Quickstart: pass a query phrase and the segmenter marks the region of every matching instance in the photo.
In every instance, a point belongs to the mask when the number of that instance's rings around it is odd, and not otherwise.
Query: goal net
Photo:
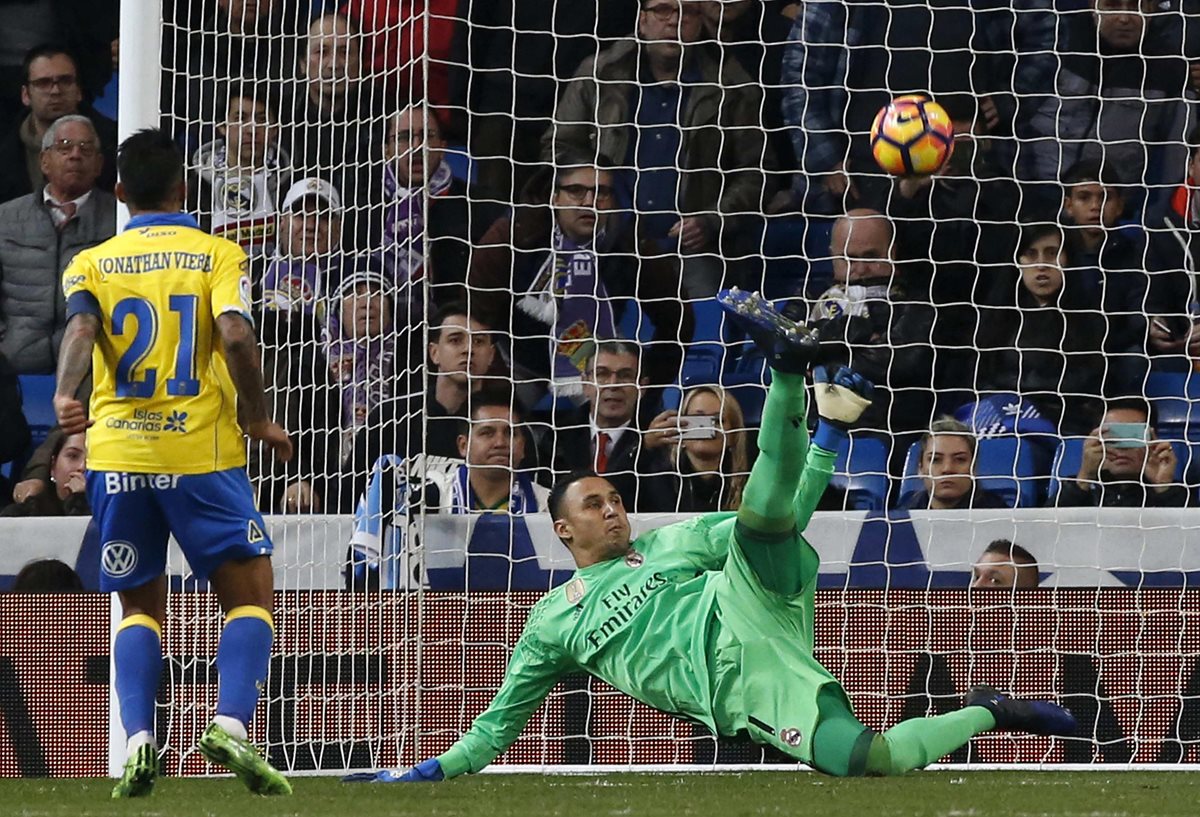
[[[276,418],[295,435],[297,459],[284,467],[251,452],[251,473],[276,546],[277,645],[253,732],[277,766],[297,772],[405,765],[446,749],[491,699],[531,605],[573,569],[544,512],[549,480],[581,466],[612,474],[641,531],[699,512],[736,509],[752,462],[771,369],[713,297],[721,287],[763,292],[791,319],[818,327],[824,362],[848,365],[875,383],[874,403],[854,429],[807,535],[822,557],[816,612],[817,655],[843,683],[868,727],[955,709],[973,683],[1064,702],[1083,725],[1071,740],[985,735],[945,763],[1137,764],[1197,762],[1197,552],[1191,424],[1196,196],[1196,33],[1180,0],[1150,5],[1105,0],[1064,12],[1041,0],[1013,4],[723,0],[282,2],[164,3],[162,120],[187,151],[191,212],[248,250],[266,377]],[[499,763],[552,768],[767,763],[782,759],[647,709],[592,678],[567,676]],[[204,773],[193,745],[215,702],[216,606],[175,554],[159,727],[171,772]],[[953,126],[954,149],[933,175],[902,178],[883,173],[872,154],[872,124],[880,107],[905,94],[937,102]]]

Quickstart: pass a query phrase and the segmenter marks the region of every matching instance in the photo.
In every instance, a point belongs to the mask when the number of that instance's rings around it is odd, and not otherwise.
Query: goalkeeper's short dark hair
[[[124,189],[126,202],[133,208],[139,210],[163,210],[172,201],[176,189],[183,179],[184,165],[182,153],[170,135],[161,129],[142,129],[127,138],[119,145],[117,164],[120,180]]]
[[[577,469],[556,480],[548,496],[547,505],[552,521],[561,518],[562,504],[566,493],[572,485],[582,479],[599,476],[593,469]]]

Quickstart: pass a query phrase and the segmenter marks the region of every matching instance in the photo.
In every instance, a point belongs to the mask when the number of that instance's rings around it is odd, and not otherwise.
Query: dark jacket
[[[936,320],[936,310],[926,301],[917,299],[909,300],[901,286],[893,286],[889,299],[868,301],[866,315],[839,315],[821,322],[820,329],[823,362],[846,365],[872,382],[876,388],[872,404],[860,418],[858,425],[863,428],[896,433],[926,428],[932,419],[934,354],[931,342],[931,332]]]
[[[1011,508],[1012,504],[996,493],[976,487],[969,493],[963,496],[954,509],[988,509]],[[930,495],[923,489],[910,495],[898,505],[898,509],[917,510],[924,510],[930,507]]]
[[[341,407],[328,376],[328,366],[320,344],[315,321],[298,312],[264,310],[257,321],[262,342],[263,376],[269,415],[288,431],[295,452],[288,463],[279,462],[269,451],[257,446],[251,446],[247,469],[258,488],[260,507],[269,512],[276,509],[287,485],[300,480],[307,481],[321,498],[324,511],[332,514],[340,505],[336,492],[339,488],[340,440],[338,431]]]
[[[689,86],[685,104],[679,113],[681,169],[679,199],[684,212],[706,214],[714,218],[762,212],[764,181],[762,169],[766,138],[761,121],[761,91],[741,66],[713,44],[697,44],[689,48],[693,60],[688,68],[699,73],[699,81]],[[555,112],[555,126],[547,130],[542,143],[542,156],[547,160],[568,144],[592,156],[596,151],[619,163],[626,157],[635,118],[629,102],[639,80],[640,52],[636,41],[624,39],[583,64],[561,92]]]
[[[1124,176],[1143,185],[1159,185],[1176,180],[1167,173],[1176,173],[1187,164],[1188,94],[1188,63],[1179,53],[1154,53],[1158,45],[1147,30],[1144,52],[1115,52],[1097,36],[1094,11],[1088,10],[1062,15],[1060,33],[1066,39],[1057,50],[1061,55],[1053,93],[1041,98],[1020,144],[1019,166],[1027,179],[1057,180],[1062,172],[1081,160],[1103,160],[1120,168]]]
[[[65,500],[58,498],[57,487],[52,483],[47,483],[42,491],[27,498],[24,502],[10,504],[0,512],[0,517],[88,516],[92,513],[85,492],[69,494]]]
[[[1038,307],[1026,289],[1011,274],[1000,277],[990,305],[980,307],[978,332],[979,362],[978,384],[981,391],[1016,392],[1029,399],[1043,416],[1057,424],[1062,435],[1087,435],[1102,415],[1107,369],[1103,346],[1109,328],[1095,296],[1080,292],[1072,276],[1077,270],[1066,271],[1066,287],[1059,306]]]
[[[1047,506],[1068,507],[1185,507],[1195,505],[1194,492],[1181,485],[1173,485],[1161,492],[1143,484],[1128,481],[1114,482],[1097,481],[1089,484],[1086,490],[1079,487],[1077,481],[1073,478],[1062,482],[1058,494],[1049,500]]]
[[[618,491],[627,510],[638,512],[669,512],[677,510],[678,480],[673,474],[674,469],[664,453],[643,451],[641,444],[641,432],[632,425],[617,440],[608,458],[607,467],[602,476],[609,480]],[[553,429],[543,437],[539,446],[539,461],[550,464],[550,473],[543,472],[542,481],[549,485],[555,480],[575,470],[594,468],[589,406],[585,406],[576,412],[557,417]]]
[[[60,233],[55,227],[41,190],[0,205],[0,350],[19,373],[53,373],[66,321],[66,312],[62,286],[62,273],[77,253],[100,243],[115,235],[116,203],[112,195],[93,188],[92,195]]]
[[[431,287],[434,301],[440,303],[467,299],[463,287],[475,247],[481,242],[481,238],[502,212],[499,205],[460,179],[454,177],[444,195],[429,198],[424,230],[427,252],[425,257],[424,280]],[[371,173],[369,206],[358,208],[346,216],[355,220],[344,232],[353,236],[359,247],[374,252],[389,253],[383,237],[387,207],[382,178],[380,171]],[[382,168],[381,159],[372,169]]]

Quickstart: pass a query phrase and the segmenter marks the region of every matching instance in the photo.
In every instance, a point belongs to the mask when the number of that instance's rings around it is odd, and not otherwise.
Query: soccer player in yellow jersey
[[[172,532],[198,578],[210,580],[226,616],[216,658],[220,684],[216,714],[198,743],[203,756],[234,771],[252,791],[262,794],[291,794],[289,782],[265,761],[248,741],[247,728],[266,676],[273,633],[271,545],[245,473],[245,435],[270,447],[281,460],[291,458],[289,435],[268,417],[250,307],[245,253],[237,244],[202,232],[193,218],[180,212],[186,197],[182,156],[171,138],[160,130],[143,130],[119,146],[117,197],[127,204],[132,217],[121,234],[76,256],[62,276],[69,320],[59,356],[55,407],[60,426],[69,434],[86,430],[89,450],[88,494],[101,537],[101,590],[119,593],[124,615],[113,644],[116,689],[128,744],[124,775],[112,792],[114,798],[149,795],[158,773],[158,751],[154,735],[155,695],[161,671],[161,632],[166,612],[165,551]],[[90,369],[94,383],[89,412],[74,396]]]

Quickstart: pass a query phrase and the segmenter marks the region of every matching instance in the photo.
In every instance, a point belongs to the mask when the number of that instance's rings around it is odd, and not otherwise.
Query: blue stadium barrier
[[[978,487],[1000,495],[1013,507],[1038,507],[1044,502],[1051,465],[1046,447],[1039,442],[1015,436],[977,439],[977,454],[975,466]],[[924,487],[918,473],[920,442],[912,444],[908,452],[900,494],[901,502]]]
[[[888,448],[884,441],[876,437],[851,436],[849,443],[842,448],[838,455],[830,485],[846,492],[847,507],[857,510],[884,511],[886,506],[890,483],[888,472]]]

